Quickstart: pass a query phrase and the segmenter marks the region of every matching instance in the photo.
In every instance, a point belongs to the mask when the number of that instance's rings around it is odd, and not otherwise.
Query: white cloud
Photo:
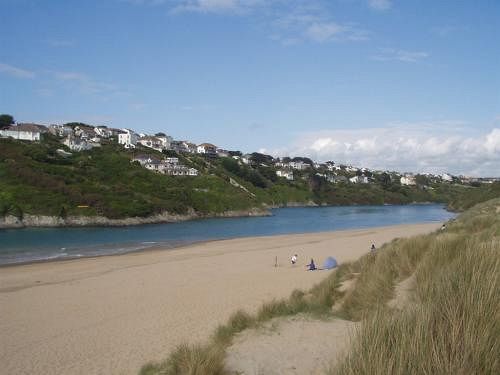
[[[330,40],[340,34],[344,32],[344,28],[341,26],[333,22],[317,23],[315,22],[308,26],[305,32],[305,35],[312,40],[318,42],[324,42]]]
[[[390,61],[413,62],[417,62],[421,60],[425,59],[429,57],[429,53],[422,51],[415,51],[401,50],[389,48],[385,48],[380,50],[380,54],[372,56],[372,59],[378,61]]]
[[[486,176],[500,176],[500,128],[496,128],[480,133],[472,133],[464,124],[453,122],[438,122],[440,123],[396,124],[385,127],[368,129],[324,131],[301,134],[293,146],[285,149],[275,150],[272,154],[279,155],[306,156],[323,161],[329,160],[382,170],[395,170],[399,171],[440,173],[447,172],[458,174]]]
[[[4,63],[0,63],[0,72],[13,77],[18,78],[26,79],[30,79],[34,78],[36,74],[34,72],[7,64]]]
[[[351,23],[339,23],[334,21],[329,15],[327,10],[320,7],[313,7],[307,8],[297,7],[284,12],[276,17],[272,24],[275,30],[273,34],[272,39],[280,41],[283,45],[291,45],[306,41],[321,43],[335,41],[364,41],[369,39],[370,32],[361,28],[357,24]]]
[[[391,8],[392,4],[390,0],[368,0],[368,4],[370,8],[377,10],[386,10],[390,8]]]

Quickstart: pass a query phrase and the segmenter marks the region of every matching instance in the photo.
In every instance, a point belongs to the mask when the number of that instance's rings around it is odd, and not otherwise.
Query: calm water
[[[404,206],[360,206],[289,208],[274,209],[270,217],[221,218],[200,220],[178,223],[109,228],[104,227],[84,228],[40,228],[32,229],[0,230],[0,265],[55,259],[60,259],[115,254],[140,250],[155,246],[174,247],[200,241],[253,236],[330,231],[402,224],[446,221],[454,216],[440,205],[408,205]]]

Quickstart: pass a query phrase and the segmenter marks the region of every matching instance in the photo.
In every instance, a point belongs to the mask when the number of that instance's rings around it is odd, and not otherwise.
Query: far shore
[[[0,361],[6,373],[27,374],[136,374],[140,367],[148,361],[164,359],[176,345],[185,342],[194,343],[206,340],[217,326],[225,321],[238,308],[254,313],[262,303],[272,299],[286,297],[295,289],[308,289],[333,271],[305,271],[305,266],[312,257],[320,267],[326,256],[334,256],[339,263],[355,260],[369,251],[372,242],[378,247],[396,238],[428,233],[438,229],[442,223],[428,223],[328,232],[230,239],[198,243],[166,251],[156,249],[119,255],[23,265],[0,268],[0,302],[2,318],[0,322]],[[288,259],[297,252],[299,258],[298,265],[292,266]]]
[[[165,212],[145,217],[129,217],[118,219],[112,219],[102,216],[69,216],[64,218],[56,216],[25,214],[22,219],[12,215],[7,215],[0,218],[0,229],[49,228],[99,227],[112,227],[135,226],[151,224],[160,224],[173,223],[211,218],[251,217],[262,216],[272,216],[271,210],[276,208],[295,207],[338,207],[335,205],[321,204],[319,205],[311,201],[306,202],[290,202],[280,205],[265,205],[261,207],[255,207],[244,210],[232,210],[215,213],[202,213],[192,210],[184,214],[178,214]],[[444,204],[437,202],[411,202],[410,205],[417,205]],[[390,206],[394,204],[385,203],[381,206]],[[446,206],[444,208],[448,211],[455,212]],[[355,204],[349,206],[360,206]]]

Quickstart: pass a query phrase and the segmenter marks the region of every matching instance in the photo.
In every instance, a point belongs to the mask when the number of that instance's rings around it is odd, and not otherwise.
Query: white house
[[[304,170],[310,167],[310,165],[301,161],[293,162],[293,161],[287,164],[291,168],[299,170]]]
[[[284,170],[277,170],[276,172],[277,176],[286,178],[288,180],[292,181],[294,179],[293,172]]]
[[[76,137],[72,135],[70,135],[64,139],[62,143],[67,146],[70,150],[78,152],[92,149],[94,147],[98,147],[101,145],[98,143],[92,142],[88,142],[87,140]]]
[[[230,155],[229,156],[229,151],[227,150],[218,148],[216,151],[217,155],[217,156],[222,157],[229,157]]]
[[[216,155],[217,149],[217,148],[215,145],[207,143],[203,143],[197,146],[197,153],[201,154],[212,155]]]
[[[105,126],[98,126],[94,128],[94,132],[98,135],[103,138],[108,138],[112,136],[113,136],[113,131]]]
[[[357,183],[361,183],[365,184],[369,183],[369,181],[368,177],[364,176],[355,176],[351,178],[349,178],[349,180],[350,182],[355,184]]]
[[[94,131],[94,127],[90,126],[79,125],[74,127],[74,134],[79,137],[83,139],[87,139],[89,140],[96,137],[96,132]]]
[[[241,161],[245,164],[251,164],[251,159],[252,155],[250,154],[245,154],[241,156]]]
[[[447,182],[451,182],[453,181],[453,177],[450,175],[445,173],[441,175],[442,182],[443,181]]]
[[[118,142],[119,144],[123,144],[125,148],[135,148],[136,145],[139,138],[139,135],[133,131],[128,129],[122,129],[122,133],[118,134]]]
[[[408,186],[412,185],[416,185],[416,181],[415,176],[411,175],[405,175],[400,178],[400,181],[401,185],[405,185]]]
[[[47,132],[48,129],[42,125],[24,123],[11,126],[6,129],[0,130],[0,137],[13,138],[19,140],[35,141],[39,141],[41,137],[41,134]]]
[[[137,142],[138,143],[144,146],[161,152],[162,150],[166,149],[165,144],[159,137],[151,136],[145,136],[140,138],[139,138]]]
[[[65,125],[60,125],[54,124],[49,126],[49,132],[54,135],[62,137],[65,137],[73,134],[73,130],[72,127]]]
[[[167,157],[166,159],[165,157],[165,162],[169,164],[177,164],[179,163],[179,159],[176,157]]]

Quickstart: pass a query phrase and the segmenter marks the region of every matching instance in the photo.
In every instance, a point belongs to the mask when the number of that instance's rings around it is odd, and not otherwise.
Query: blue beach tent
[[[328,257],[325,261],[323,265],[323,269],[332,269],[336,267],[337,267],[337,263],[336,259],[332,257]]]

